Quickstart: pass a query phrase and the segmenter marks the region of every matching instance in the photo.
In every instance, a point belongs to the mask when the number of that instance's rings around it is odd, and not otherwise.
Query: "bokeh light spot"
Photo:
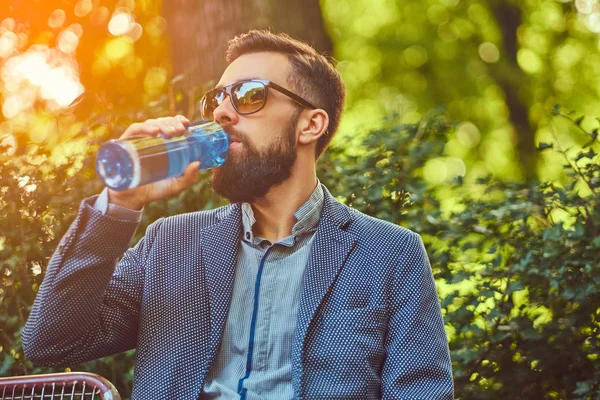
[[[83,28],[81,24],[77,23],[73,24],[71,24],[68,29],[70,30],[78,36],[78,38],[81,38],[83,34]]]
[[[447,171],[447,178],[453,179],[457,177],[464,177],[466,174],[466,166],[463,160],[459,158],[455,157],[449,157],[445,159],[445,163]]]
[[[7,58],[15,53],[18,41],[18,37],[15,33],[11,31],[6,31],[0,38],[0,58]]]
[[[553,60],[555,67],[561,70],[568,68],[570,68],[579,62],[583,58],[585,53],[585,49],[580,43],[575,41],[571,41],[564,44],[556,49],[553,56]]]
[[[110,13],[108,9],[106,7],[102,6],[93,10],[90,14],[90,19],[93,24],[99,25],[103,25],[109,17]]]
[[[14,95],[6,98],[3,103],[2,108],[2,112],[4,116],[8,119],[14,118],[18,113],[22,111],[23,104],[20,100],[20,97]]]
[[[17,35],[18,40],[17,47],[20,49],[25,49],[27,46],[29,42],[29,39],[27,34],[22,32],[19,32]]]
[[[517,61],[521,69],[525,72],[530,74],[534,74],[540,72],[542,68],[542,63],[538,55],[533,51],[529,49],[520,49],[517,53]]]
[[[122,7],[120,8],[126,9],[130,11],[133,11],[135,7],[135,1],[133,0],[119,0],[119,2],[118,4]]]
[[[74,8],[74,14],[78,17],[84,17],[89,14],[92,10],[93,9],[93,5],[92,0],[79,0],[76,4]]]
[[[439,25],[448,22],[449,18],[448,12],[446,8],[439,5],[431,5],[427,10],[427,15],[430,22],[434,25]]]
[[[474,3],[469,6],[467,12],[469,18],[474,22],[481,24],[486,24],[489,18],[489,14],[486,8],[480,4]]]
[[[129,32],[125,35],[128,37],[134,42],[140,39],[141,35],[142,37],[143,30],[142,26],[138,23],[134,23],[131,28]]]
[[[458,32],[455,30],[453,25],[449,23],[444,23],[438,26],[438,36],[444,41],[451,42],[457,40],[458,36]]]
[[[56,29],[61,27],[64,23],[66,19],[66,14],[64,10],[60,9],[55,9],[50,15],[48,21],[48,26],[51,28]]]
[[[167,28],[167,24],[166,19],[160,16],[155,16],[148,21],[146,25],[146,29],[145,30],[147,34],[153,37],[158,38],[162,36],[165,32]]]
[[[105,47],[105,53],[109,60],[114,63],[118,62],[127,56],[133,53],[133,45],[130,39],[128,38],[119,37],[108,41]]]
[[[579,13],[585,14],[589,14],[592,13],[594,4],[597,1],[593,0],[575,0],[575,5]]]
[[[114,36],[120,36],[125,34],[129,32],[132,27],[133,19],[131,15],[123,12],[118,12],[113,15],[108,25],[108,29],[110,34]]]
[[[413,45],[409,47],[404,51],[404,58],[407,64],[412,67],[415,68],[421,67],[423,65],[428,61],[428,54],[425,48],[417,45]]]
[[[0,24],[0,28],[3,28],[10,31],[14,31],[16,27],[16,23],[14,19],[12,18],[5,18]]]
[[[472,148],[478,145],[481,138],[481,135],[479,130],[473,123],[469,122],[464,122],[459,124],[456,132],[456,136],[459,143],[461,145],[468,148]]]
[[[79,43],[79,38],[73,31],[69,30],[65,30],[65,31],[61,33],[58,39],[58,47],[62,52],[67,53],[72,53],[76,50]]]
[[[425,165],[423,169],[423,176],[425,180],[432,184],[439,184],[445,181],[447,177],[448,173],[447,167],[445,162],[439,158],[435,158],[428,161]]]
[[[167,81],[167,72],[165,68],[159,67],[153,67],[147,71],[144,81],[144,89],[148,94],[153,95],[160,93]]]
[[[500,57],[499,51],[495,44],[488,42],[484,42],[479,46],[478,51],[480,58],[484,61],[488,63],[494,63],[498,61]]]
[[[586,19],[586,24],[588,28],[591,32],[598,33],[600,33],[600,12],[594,12],[590,14],[589,14]]]

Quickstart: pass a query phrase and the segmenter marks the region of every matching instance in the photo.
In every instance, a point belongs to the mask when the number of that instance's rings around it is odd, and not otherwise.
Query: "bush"
[[[598,129],[588,132],[581,128],[582,118],[571,119],[589,141],[578,151],[557,149],[565,161],[564,185],[551,182],[518,183],[497,181],[490,177],[466,185],[459,178],[456,183],[436,187],[428,184],[421,175],[427,161],[444,155],[443,149],[450,131],[448,123],[438,116],[415,125],[390,124],[390,128],[373,132],[364,143],[370,151],[366,156],[350,157],[340,154],[327,163],[324,180],[336,194],[344,194],[347,203],[371,215],[398,223],[423,235],[436,278],[450,343],[457,397],[465,399],[594,399],[600,397],[600,322],[600,164],[596,153]],[[548,151],[554,145],[541,143],[539,151]],[[454,204],[450,210],[442,212],[443,202]],[[556,116],[570,118],[555,109]]]

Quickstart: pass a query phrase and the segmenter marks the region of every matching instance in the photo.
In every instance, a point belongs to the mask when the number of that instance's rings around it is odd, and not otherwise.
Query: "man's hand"
[[[117,205],[134,210],[140,210],[149,202],[177,194],[194,184],[198,179],[198,174],[199,162],[192,162],[186,169],[183,175],[176,177],[145,185],[136,188],[120,191],[108,190],[109,203]],[[156,137],[161,133],[173,137],[182,135],[191,122],[181,114],[174,117],[168,117],[148,120],[142,123],[135,123],[129,126],[125,132],[121,135],[120,140],[134,137],[145,136]]]

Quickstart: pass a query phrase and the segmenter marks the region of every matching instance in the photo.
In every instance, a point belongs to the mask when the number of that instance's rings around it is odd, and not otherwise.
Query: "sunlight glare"
[[[72,80],[69,71],[64,68],[51,68],[48,72],[48,79],[44,81],[41,87],[41,96],[47,100],[54,101],[59,109],[68,106],[77,96],[83,92],[79,90],[81,83]]]
[[[67,107],[84,89],[79,80],[76,62],[72,56],[68,56],[55,49],[50,49],[45,46],[36,45],[31,47],[28,51],[10,58],[5,62],[0,71],[0,77],[5,83],[3,97],[2,112],[7,119],[16,118],[18,114],[31,108],[37,100],[44,100],[48,109],[57,110]],[[78,39],[76,34],[71,31],[67,31],[74,37]]]

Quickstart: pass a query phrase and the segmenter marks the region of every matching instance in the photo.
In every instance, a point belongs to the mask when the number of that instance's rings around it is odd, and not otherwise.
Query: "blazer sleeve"
[[[62,367],[129,350],[136,346],[140,306],[144,280],[144,263],[156,231],[161,223],[160,219],[148,229],[147,234],[134,248],[127,250],[138,225],[137,221],[125,221],[104,215],[93,207],[95,197],[83,201],[77,216],[49,261],[45,276],[22,334],[23,349],[27,357],[35,363],[50,366]]]
[[[429,261],[421,239],[418,234],[411,232],[396,268],[393,286],[390,292],[390,318],[386,343],[386,357],[382,373],[382,394],[384,399],[439,399],[448,400],[453,399],[453,385],[451,364],[447,339],[438,298]]]

